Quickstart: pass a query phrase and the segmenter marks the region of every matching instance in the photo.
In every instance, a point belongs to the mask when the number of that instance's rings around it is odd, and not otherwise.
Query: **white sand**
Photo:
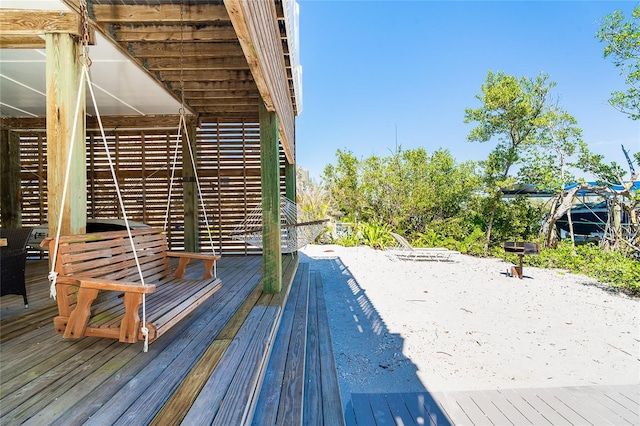
[[[334,348],[343,397],[349,393],[441,391],[618,384],[640,384],[640,300],[614,291],[587,277],[554,270],[524,267],[524,280],[508,277],[505,272],[512,265],[500,259],[481,259],[456,254],[454,262],[427,262],[393,261],[383,252],[363,247],[309,246],[301,251],[301,262],[310,261],[311,269],[322,273]]]

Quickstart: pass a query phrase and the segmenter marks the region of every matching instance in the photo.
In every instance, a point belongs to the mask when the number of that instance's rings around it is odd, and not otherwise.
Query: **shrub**
[[[566,269],[573,273],[580,273],[616,287],[625,289],[635,295],[640,295],[640,262],[615,251],[605,250],[593,244],[587,244],[574,247],[568,241],[562,241],[557,248],[542,250],[539,256],[526,256],[524,260],[525,264],[538,267]]]

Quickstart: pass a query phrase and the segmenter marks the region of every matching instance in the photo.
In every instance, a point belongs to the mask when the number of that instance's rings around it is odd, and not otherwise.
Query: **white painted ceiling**
[[[93,86],[100,115],[131,115],[177,114],[181,105],[169,93],[100,34],[96,31],[96,44],[89,47],[89,56],[92,62],[89,73]],[[0,110],[3,117],[44,117],[46,109],[46,84],[45,73],[46,53],[45,49],[0,49]],[[68,10],[64,4],[57,0],[1,0],[1,7],[8,9],[44,10]],[[87,113],[91,115],[96,114],[87,89]]]

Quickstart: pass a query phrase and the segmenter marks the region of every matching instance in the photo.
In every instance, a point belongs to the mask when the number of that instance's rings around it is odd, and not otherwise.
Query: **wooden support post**
[[[194,157],[193,162],[197,165],[196,136],[196,128],[195,124],[191,122],[187,122],[188,140],[186,133],[183,133],[183,146],[182,165],[184,215],[184,249],[188,252],[200,252],[199,235],[198,206],[198,193],[195,175],[188,144],[190,142],[192,152]]]
[[[21,227],[21,201],[20,197],[21,185],[20,162],[20,139],[18,134],[3,128],[0,132],[0,166],[0,227],[8,229]]]
[[[269,112],[263,102],[260,102],[259,112],[260,124],[261,172],[263,247],[263,292],[268,293],[279,293],[282,289],[281,225],[280,220],[280,176],[278,130],[278,121],[276,112]]]
[[[84,233],[86,229],[87,182],[86,177],[87,169],[86,165],[85,88],[81,88],[81,102],[75,135],[75,139],[71,141],[80,78],[82,70],[78,58],[81,51],[79,42],[68,34],[50,34],[46,35],[46,82],[47,104],[46,112],[47,140],[47,156],[48,170],[47,174],[49,235],[55,235],[59,217],[62,211],[61,235]],[[66,199],[62,199],[63,188],[70,147],[73,147],[69,184]]]

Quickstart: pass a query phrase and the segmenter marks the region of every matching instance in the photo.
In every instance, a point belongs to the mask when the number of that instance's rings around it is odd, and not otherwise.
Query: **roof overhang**
[[[146,117],[178,113],[184,99],[185,109],[201,120],[223,120],[258,119],[258,104],[264,100],[268,110],[278,113],[280,138],[289,161],[294,162],[294,118],[299,110],[301,69],[297,60],[297,3],[288,0],[258,1],[243,0],[211,1],[185,0],[183,4],[165,0],[89,0],[87,9],[91,26],[96,31],[95,44],[88,49],[92,61],[91,74],[101,115],[134,116]],[[2,93],[2,117],[43,117],[46,109],[45,66],[46,50],[37,45],[42,28],[52,29],[36,19],[37,11],[59,11],[79,15],[80,9],[78,0],[3,0],[2,8],[24,9],[23,30],[40,27],[21,35],[12,27],[13,42],[8,41],[4,25],[0,42],[0,89]],[[87,113],[96,114],[88,102]],[[17,42],[18,36],[22,36],[22,49]],[[293,32],[291,39],[287,31]]]

